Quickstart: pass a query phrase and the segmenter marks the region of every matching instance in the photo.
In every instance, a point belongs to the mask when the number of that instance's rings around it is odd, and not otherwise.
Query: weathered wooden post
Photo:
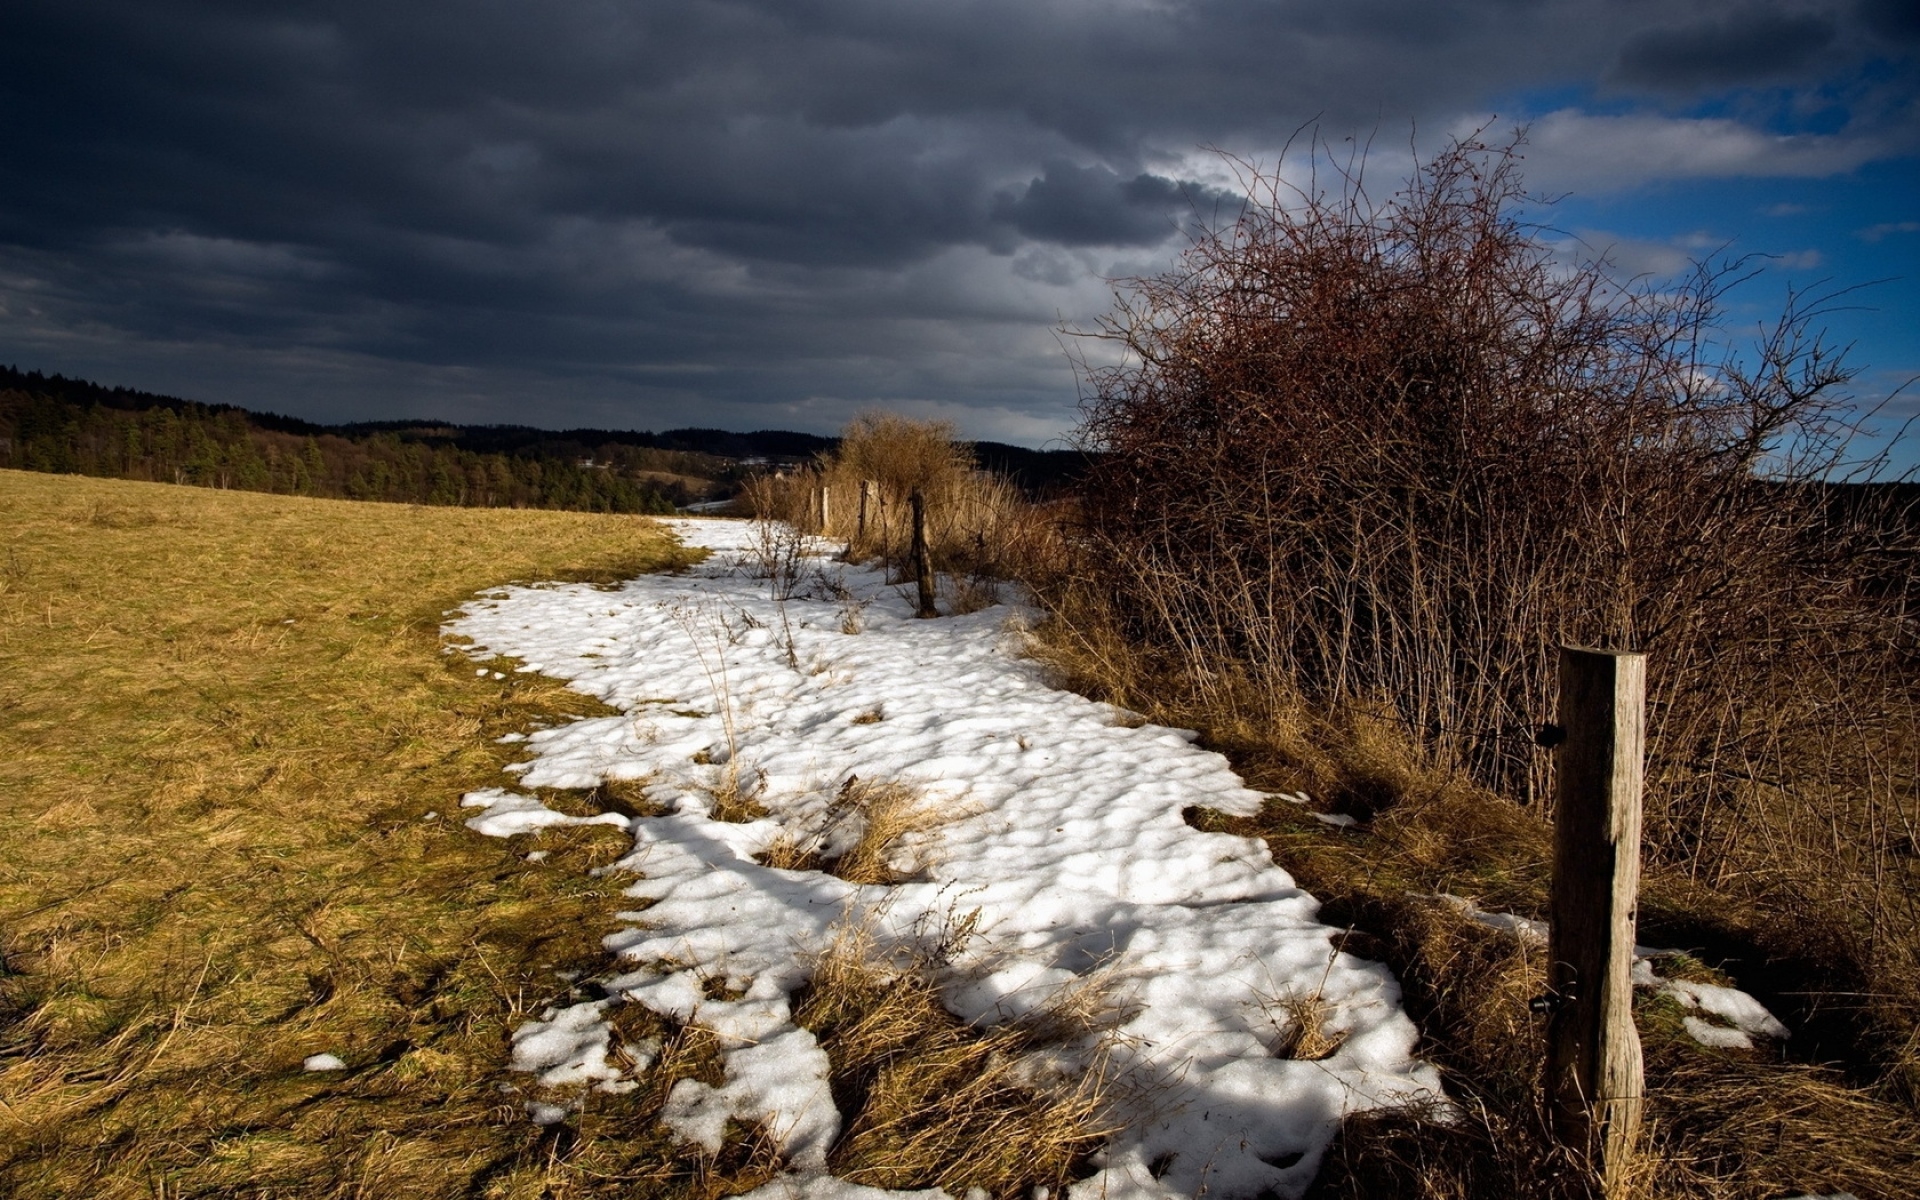
[[[860,484],[856,537],[856,543],[864,547],[866,539],[870,498],[874,483],[869,480],[862,480]]]
[[[916,615],[921,618],[933,618],[939,615],[935,602],[935,582],[927,536],[924,498],[919,490],[915,489],[909,494],[912,514],[912,531],[911,554],[918,596],[918,610]]]
[[[1557,750],[1555,840],[1551,906],[1546,1093],[1554,1133],[1563,1145],[1586,1157],[1607,1196],[1619,1194],[1641,1120],[1644,1091],[1642,1051],[1633,1019],[1631,974],[1639,871],[1643,771],[1645,655],[1562,647],[1559,672],[1559,726],[1565,738]]]

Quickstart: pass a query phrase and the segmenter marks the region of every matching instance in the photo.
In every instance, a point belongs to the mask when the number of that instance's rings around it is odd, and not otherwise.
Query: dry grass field
[[[478,677],[465,655],[441,653],[441,614],[477,591],[511,580],[611,580],[673,565],[681,552],[648,520],[548,512],[435,509],[315,500],[0,471],[0,964],[0,1194],[17,1197],[388,1197],[693,1194],[722,1189],[733,1162],[685,1163],[651,1137],[650,1088],[569,1131],[544,1133],[526,1121],[504,1061],[516,1017],[568,992],[560,971],[595,965],[619,888],[579,869],[617,854],[626,838],[602,825],[542,838],[552,857],[538,864],[461,826],[459,795],[501,781],[499,734],[598,706],[535,676]],[[692,1037],[660,1078],[713,1069]],[[307,1072],[304,1058],[338,1054],[345,1071]]]

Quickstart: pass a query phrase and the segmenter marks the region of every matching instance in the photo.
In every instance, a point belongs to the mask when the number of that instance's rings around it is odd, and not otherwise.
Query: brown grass
[[[928,801],[916,787],[897,781],[872,781],[850,776],[837,794],[830,816],[830,823],[857,822],[859,832],[853,845],[826,866],[836,876],[856,884],[897,884],[913,877],[925,869],[926,835],[963,815]]]
[[[758,798],[764,786],[764,778],[758,771],[744,778],[731,758],[723,769],[720,780],[711,791],[712,801],[709,814],[714,820],[733,823],[744,823],[766,818],[768,811]]]
[[[1103,1096],[1112,1081],[1100,1070],[1066,1079],[1034,1066],[1030,1054],[1048,1042],[1095,1037],[1099,1030],[1081,1022],[1030,1022],[976,1031],[955,1018],[940,1004],[938,983],[944,963],[927,954],[891,955],[876,945],[871,928],[845,927],[821,959],[796,1014],[800,1024],[815,1031],[832,1063],[832,1086],[848,1127],[829,1158],[833,1173],[854,1182],[889,1188],[943,1187],[957,1197],[978,1186],[998,1200],[1017,1200],[1043,1185],[1055,1191],[1086,1172],[1085,1161],[1111,1131]]]
[[[824,864],[816,845],[784,833],[777,837],[756,857],[761,864],[776,869],[802,871],[823,869]]]
[[[683,560],[647,520],[559,513],[405,508],[0,471],[0,715],[10,737],[0,764],[0,957],[0,1193],[23,1197],[581,1196],[611,1191],[720,1195],[740,1164],[687,1162],[652,1135],[645,1095],[596,1096],[577,1120],[542,1131],[526,1122],[504,1066],[510,1028],[572,989],[556,972],[590,970],[604,962],[598,939],[620,905],[617,883],[585,874],[625,848],[619,832],[596,825],[499,842],[461,827],[460,793],[503,781],[499,768],[524,752],[493,738],[601,710],[594,702],[533,674],[479,679],[466,656],[439,652],[442,611],[510,579],[614,580]],[[640,802],[630,784],[571,799],[580,812]],[[326,1050],[347,1060],[346,1072],[304,1073],[302,1058]]]
[[[1329,1057],[1346,1041],[1345,1034],[1328,1026],[1332,1010],[1319,990],[1304,993],[1290,992],[1275,998],[1263,1006],[1275,1034],[1269,1047],[1276,1058],[1306,1061],[1319,1061]]]

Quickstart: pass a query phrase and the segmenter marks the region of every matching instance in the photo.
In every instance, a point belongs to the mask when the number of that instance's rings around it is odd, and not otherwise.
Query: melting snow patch
[[[1725,1022],[1725,1026],[1716,1026],[1692,1016],[1683,1019],[1684,1027],[1695,1040],[1710,1047],[1751,1049],[1753,1036],[1786,1040],[1789,1030],[1754,998],[1745,992],[1723,986],[1679,980],[1657,980],[1660,992],[1674,998],[1685,1007],[1704,1012]]]
[[[928,622],[877,572],[840,567],[830,584],[808,581],[784,602],[744,568],[753,530],[748,524],[682,520],[673,527],[716,555],[685,575],[640,577],[610,592],[583,585],[507,589],[474,600],[447,631],[470,638],[476,658],[515,657],[620,711],[533,733],[521,787],[587,788],[610,778],[645,779],[644,798],[664,816],[568,818],[524,794],[494,788],[465,797],[475,829],[497,835],[603,819],[629,825],[634,849],[615,866],[640,877],[626,892],[641,901],[607,941],[626,969],[602,984],[612,998],[550,1011],[515,1034],[514,1065],[541,1079],[620,1087],[606,1011],[627,1002],[715,1032],[722,1047],[723,1083],[679,1082],[662,1119],[681,1139],[715,1150],[729,1118],[765,1128],[796,1172],[750,1194],[760,1200],[873,1200],[897,1195],[827,1177],[825,1159],[843,1124],[828,1085],[829,1062],[811,1033],[794,1025],[790,999],[841,928],[867,928],[884,949],[958,940],[943,997],[957,1015],[981,1025],[1026,1017],[1056,997],[1097,983],[1113,1029],[1103,1041],[1054,1049],[1050,1063],[1077,1069],[1101,1060],[1127,1077],[1100,1170],[1064,1200],[1150,1200],[1199,1194],[1299,1197],[1346,1112],[1440,1097],[1438,1074],[1412,1056],[1417,1036],[1389,971],[1335,950],[1335,933],[1258,840],[1193,829],[1180,816],[1190,806],[1252,816],[1265,800],[1190,737],[1049,686],[1004,607]],[[903,784],[951,819],[910,836],[894,864],[913,863],[913,878],[894,885],[856,885],[820,871],[773,869],[758,860],[778,840],[838,854],[851,832],[835,802],[852,779]],[[1274,1057],[1273,998],[1312,994],[1343,1041],[1317,1062]],[[861,610],[856,633],[843,633],[849,603]]]
[[[565,1106],[538,1101],[527,1101],[525,1107],[529,1118],[533,1124],[540,1126],[548,1126],[560,1123],[568,1117],[569,1111]]]
[[[539,1084],[552,1088],[617,1080],[623,1073],[621,1067],[608,1059],[611,1028],[603,1018],[608,1001],[594,1001],[546,1011],[541,1019],[519,1027],[512,1035],[511,1070],[537,1074]]]
[[[1547,923],[1508,913],[1481,910],[1472,899],[1443,893],[1431,897],[1449,905],[1473,921],[1509,934],[1529,945],[1544,946],[1548,943],[1549,927]]]
[[[339,1057],[330,1053],[321,1053],[306,1057],[303,1062],[303,1070],[310,1072],[328,1072],[344,1070],[347,1064]]]
[[[599,824],[628,825],[627,818],[613,813],[604,813],[589,817],[573,817],[548,808],[536,798],[493,788],[466,794],[460,801],[463,808],[484,808],[485,812],[466,821],[466,826],[488,836],[505,837],[533,831],[544,827]]]
[[[1750,994],[1725,986],[1664,978],[1655,971],[1653,961],[1673,955],[1674,951],[1635,946],[1631,983],[1672,997],[1685,1008],[1703,1012],[1725,1023],[1717,1024],[1692,1016],[1683,1018],[1683,1028],[1697,1042],[1710,1048],[1752,1049],[1755,1036],[1783,1040],[1790,1036],[1790,1031]],[[1513,914],[1483,911],[1471,899],[1445,894],[1434,896],[1478,923],[1507,932],[1530,945],[1545,947],[1549,942],[1550,925]]]

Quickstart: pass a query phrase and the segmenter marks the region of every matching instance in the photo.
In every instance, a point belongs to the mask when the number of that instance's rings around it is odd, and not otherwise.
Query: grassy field
[[[582,872],[582,859],[606,861],[626,840],[603,826],[543,839],[552,858],[528,864],[514,846],[464,830],[456,807],[462,791],[502,782],[500,734],[599,706],[537,677],[478,678],[465,655],[441,653],[442,611],[507,580],[613,580],[681,561],[669,538],[643,518],[350,503],[0,471],[0,895],[0,1194],[21,1197],[528,1196],[685,1191],[727,1165],[679,1163],[643,1135],[637,1109],[546,1134],[527,1123],[503,1063],[516,1017],[568,992],[559,972],[597,964],[619,888]],[[326,1051],[346,1060],[344,1072],[305,1072],[302,1059]],[[704,1069],[690,1048],[682,1072]]]

